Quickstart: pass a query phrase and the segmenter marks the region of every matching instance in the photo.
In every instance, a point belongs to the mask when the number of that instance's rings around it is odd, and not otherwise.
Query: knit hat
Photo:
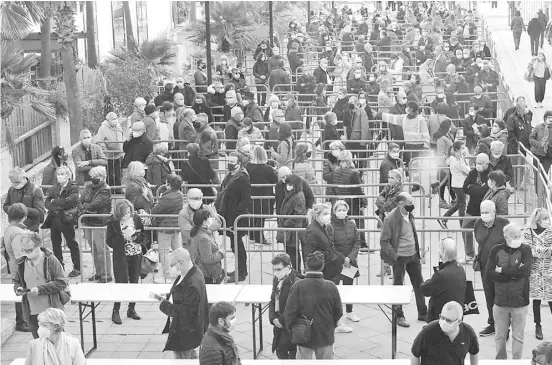
[[[254,94],[252,92],[248,91],[247,90],[244,94],[244,98],[247,100],[254,100]]]
[[[308,271],[321,271],[324,267],[324,255],[323,253],[319,251],[315,251],[315,252],[308,254],[305,261],[306,267]]]
[[[335,213],[338,207],[341,205],[345,206],[347,210],[348,213],[349,209],[349,205],[343,200],[337,200],[334,205],[333,208],[333,213]]]

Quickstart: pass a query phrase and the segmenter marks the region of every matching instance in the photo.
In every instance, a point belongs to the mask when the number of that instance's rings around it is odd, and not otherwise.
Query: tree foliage
[[[39,23],[44,19],[44,13],[43,9],[38,2],[28,1],[4,1],[0,3],[1,21],[1,36],[2,40],[17,40],[22,39],[32,31],[34,24]]]

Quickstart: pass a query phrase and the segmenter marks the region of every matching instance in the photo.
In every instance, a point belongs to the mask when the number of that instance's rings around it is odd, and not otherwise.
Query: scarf
[[[393,185],[389,186],[389,189],[386,196],[387,197],[391,196],[398,193],[402,192],[402,182],[398,182]]]
[[[283,284],[284,281],[287,276],[286,276],[280,280],[279,281],[276,289],[275,296],[275,311],[276,313],[280,313],[280,307],[279,298]]]
[[[133,112],[138,113],[140,115],[140,119],[142,119],[146,116],[145,114],[145,110],[135,107],[134,108]]]
[[[72,364],[72,359],[67,346],[66,339],[67,334],[65,332],[61,332],[57,342],[57,346],[48,339],[42,338],[37,339],[36,346],[37,351],[32,360],[31,365],[61,365]]]
[[[210,331],[214,334],[220,338],[220,342],[224,345],[231,347],[234,356],[233,361],[229,363],[232,364],[240,364],[240,361],[237,348],[231,335],[226,331],[218,328],[210,324],[209,327],[209,331]]]

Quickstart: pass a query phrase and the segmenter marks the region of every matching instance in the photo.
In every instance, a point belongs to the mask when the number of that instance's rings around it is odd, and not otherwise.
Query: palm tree
[[[96,45],[95,30],[95,25],[96,20],[95,16],[94,1],[86,1],[86,23],[87,39],[87,43],[88,67],[95,69],[98,65],[98,58]]]
[[[70,123],[71,140],[74,144],[79,138],[79,133],[83,126],[83,121],[81,103],[81,99],[77,77],[77,73],[74,60],[74,41],[76,37],[75,12],[70,6],[66,5],[59,9],[55,16],[56,26],[56,31],[58,35],[58,40],[61,44],[60,48],[61,52],[63,68],[63,77],[66,88],[67,101]]]
[[[124,19],[126,35],[126,42],[128,47],[130,48],[134,48],[135,44],[135,39],[133,33],[132,19],[131,17],[130,6],[129,1],[123,1],[123,5]]]
[[[1,21],[1,35],[2,41],[9,40],[18,40],[22,39],[30,33],[34,25],[41,22],[44,18],[44,13],[38,2],[24,1],[5,1],[0,3]]]

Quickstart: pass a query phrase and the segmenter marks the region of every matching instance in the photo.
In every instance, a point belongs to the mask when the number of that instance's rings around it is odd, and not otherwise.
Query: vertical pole
[[[311,19],[311,10],[310,1],[307,1],[307,30],[310,25]]]
[[[269,32],[270,46],[271,48],[274,47],[273,30],[273,2],[271,1],[268,2],[269,8]]]
[[[212,80],[212,66],[211,60],[212,62],[211,47],[211,37],[210,14],[210,8],[209,1],[205,1],[205,11],[206,33],[206,50],[207,72],[207,84],[211,86]]]

